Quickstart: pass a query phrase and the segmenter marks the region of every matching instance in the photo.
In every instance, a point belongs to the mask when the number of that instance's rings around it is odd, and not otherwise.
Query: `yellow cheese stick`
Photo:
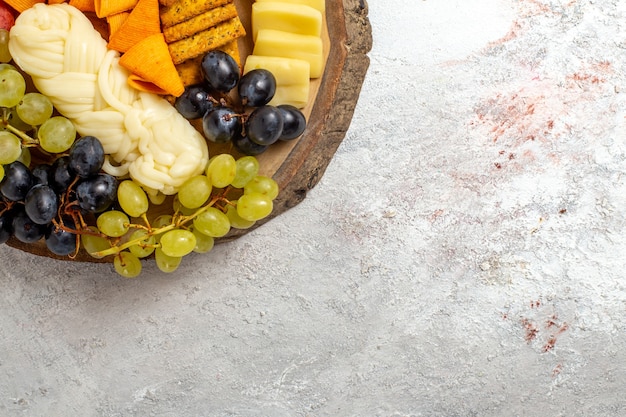
[[[253,55],[270,56],[274,56],[304,60],[310,63],[310,78],[317,78],[321,76],[324,68],[323,49],[322,39],[318,36],[304,35],[269,29],[261,29],[258,33],[256,42],[253,51]]]
[[[253,40],[256,41],[256,37],[259,30],[264,29],[271,29],[278,30],[305,35],[320,36],[322,27],[322,13],[318,10],[306,5],[289,3],[280,1],[253,3],[251,16]]]
[[[273,99],[267,104],[277,106],[283,104],[289,104],[299,108],[305,107],[308,101],[310,86],[308,85],[287,85],[283,86],[277,86]]]
[[[325,12],[325,0],[279,0],[282,2],[297,4],[303,4],[314,8],[318,10],[323,13]],[[262,2],[275,1],[277,0],[256,0],[256,2]]]
[[[243,72],[244,74],[254,69],[266,69],[272,73],[276,79],[278,85],[308,85],[310,81],[310,65],[307,61],[282,57],[266,56],[249,55],[246,59]]]
[[[257,69],[265,69],[271,72],[276,79],[276,92],[269,104],[273,105],[290,104],[300,108],[304,107],[308,102],[310,87],[310,66],[308,62],[303,60],[278,57],[267,57],[263,56],[249,55],[246,59],[243,74],[247,73],[252,70]]]

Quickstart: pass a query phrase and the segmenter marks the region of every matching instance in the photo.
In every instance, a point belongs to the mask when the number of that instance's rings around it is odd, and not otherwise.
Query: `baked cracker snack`
[[[183,39],[169,44],[168,47],[174,64],[179,64],[185,61],[199,56],[209,51],[218,49],[229,42],[245,35],[245,30],[240,20],[236,17],[227,21]]]
[[[166,27],[175,25],[207,11],[232,2],[232,0],[177,0],[161,12],[161,23],[163,27]]]
[[[166,42],[171,43],[185,38],[219,24],[230,19],[237,17],[237,11],[234,3],[230,3],[225,5],[214,8],[175,25],[163,28],[163,32]]]

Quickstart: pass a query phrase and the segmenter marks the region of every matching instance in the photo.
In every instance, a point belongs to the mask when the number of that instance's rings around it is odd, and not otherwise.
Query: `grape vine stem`
[[[148,233],[140,238],[130,240],[118,246],[113,246],[108,249],[90,254],[99,258],[118,254],[122,251],[135,245],[139,245],[149,237],[166,233],[166,232],[180,228],[192,221],[198,216],[220,201],[224,201],[227,205],[231,203],[226,197],[231,187],[226,187],[223,192],[218,195],[212,197],[210,201],[205,205],[192,214],[187,216],[176,213],[175,214],[170,224],[159,228],[151,228],[149,223],[145,215],[143,216],[144,220],[148,226],[147,228],[141,225],[131,224],[126,224],[130,228],[135,228],[146,229]]]

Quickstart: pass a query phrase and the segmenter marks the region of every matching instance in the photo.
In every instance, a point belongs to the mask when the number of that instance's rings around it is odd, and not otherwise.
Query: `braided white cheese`
[[[49,97],[57,110],[75,124],[78,134],[95,136],[102,142],[107,158],[104,170],[113,175],[122,176],[127,174],[151,193],[174,194],[185,180],[203,172],[208,160],[207,144],[201,134],[164,99],[154,94],[141,92],[127,85],[128,71],[119,65],[119,52],[107,49],[106,42],[85,15],[74,7],[64,3],[52,5],[39,3],[19,15],[10,33],[9,49],[17,65],[32,78],[35,86],[41,93]]]

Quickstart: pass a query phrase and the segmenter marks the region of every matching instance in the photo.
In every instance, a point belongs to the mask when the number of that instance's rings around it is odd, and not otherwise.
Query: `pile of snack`
[[[209,251],[217,238],[226,236],[232,228],[245,229],[271,214],[278,187],[273,179],[260,174],[257,156],[275,143],[299,139],[307,125],[302,109],[309,101],[309,80],[323,75],[324,59],[321,35],[324,18],[324,0],[258,0],[251,5],[251,32],[247,34],[232,0],[7,0],[0,7],[0,244],[14,238],[25,244],[43,244],[53,255],[74,258],[82,249],[95,258],[111,259],[117,273],[128,278],[140,275],[142,258],[153,257],[161,271],[173,272],[188,253]],[[255,42],[252,54],[242,58],[239,43],[246,34]],[[232,152],[209,155],[210,144],[231,144]]]

